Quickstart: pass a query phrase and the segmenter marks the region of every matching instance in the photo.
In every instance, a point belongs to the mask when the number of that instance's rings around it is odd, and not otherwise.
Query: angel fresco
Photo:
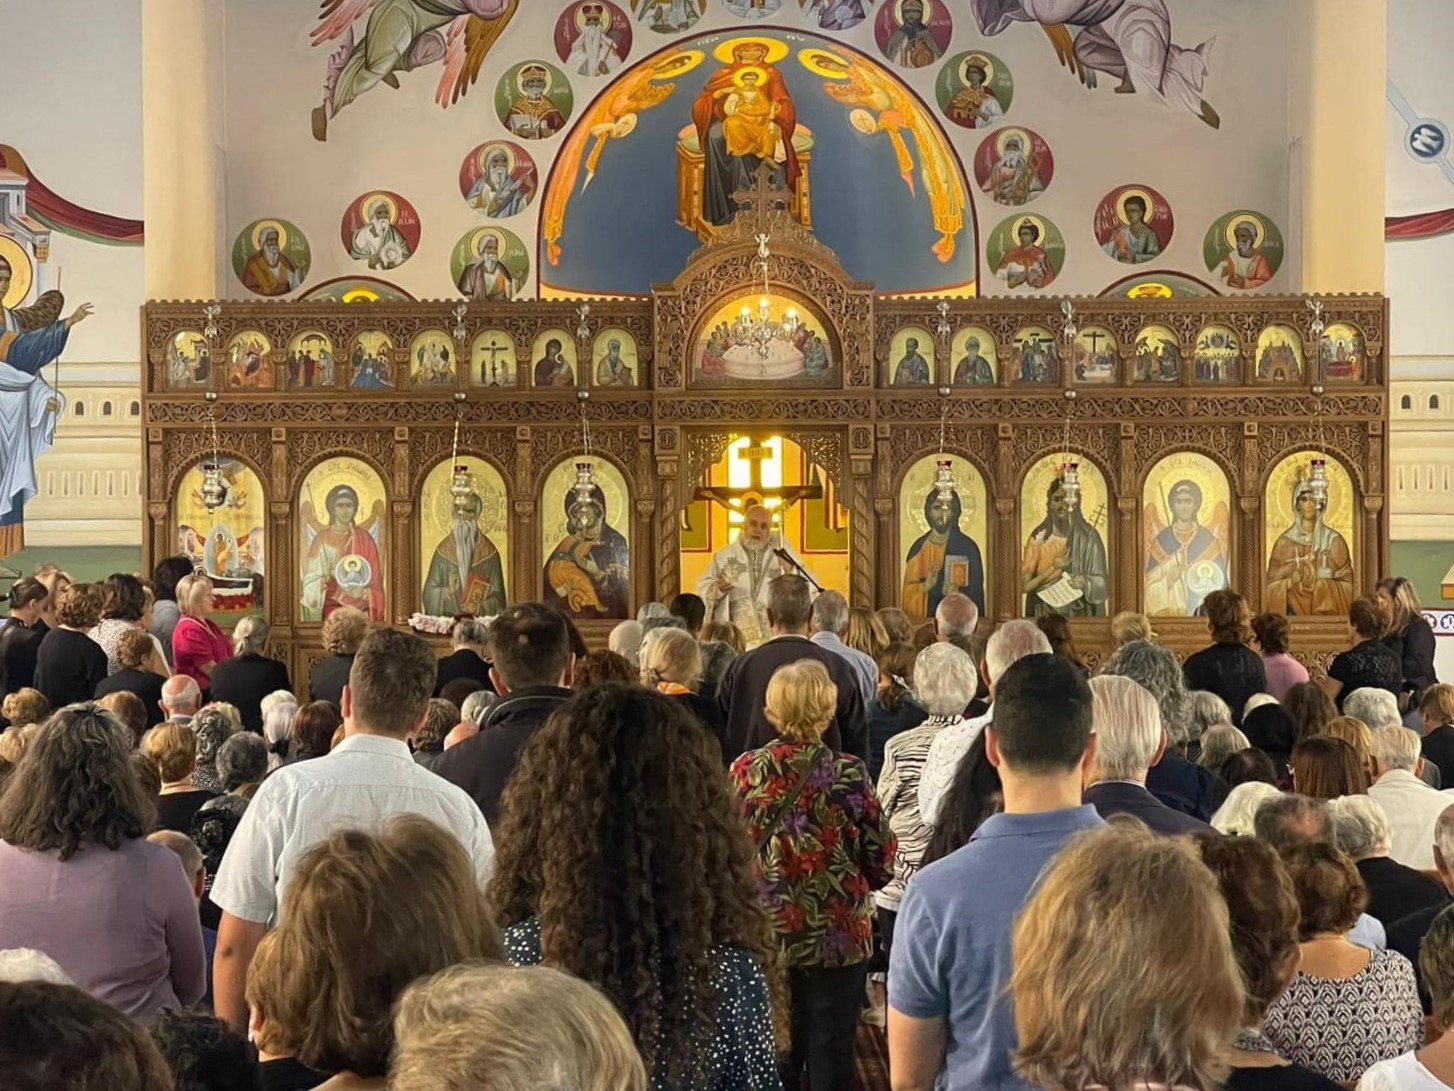
[[[949,262],[955,253],[957,236],[964,230],[966,195],[954,164],[954,155],[946,140],[918,102],[914,95],[888,74],[861,59],[852,63],[835,53],[815,48],[802,51],[798,57],[805,68],[825,79],[824,89],[829,97],[850,109],[850,122],[867,136],[880,131],[889,137],[903,181],[912,195],[915,191],[915,163],[905,138],[911,138],[919,160],[919,175],[929,200],[934,228],[940,235],[932,249],[939,262]]]
[[[552,265],[558,264],[561,254],[559,241],[562,236],[569,199],[575,191],[575,180],[584,166],[585,176],[580,188],[584,192],[594,177],[607,144],[611,139],[624,140],[636,128],[639,113],[660,106],[677,90],[677,84],[663,81],[682,75],[699,65],[705,56],[700,51],[670,51],[660,58],[632,69],[614,83],[595,102],[567,139],[557,161],[557,168],[571,183],[552,188],[543,213],[542,234],[546,243],[547,259]]]
[[[314,47],[338,40],[339,45],[328,61],[323,103],[312,111],[312,129],[316,140],[326,141],[330,123],[343,108],[380,83],[399,88],[399,74],[442,61],[445,67],[434,100],[443,108],[457,102],[476,81],[488,53],[518,11],[520,0],[322,0],[319,22],[310,35]],[[366,16],[361,39],[354,24]]]
[[[1171,106],[1186,109],[1213,128],[1221,127],[1218,112],[1200,96],[1208,71],[1209,40],[1189,50],[1171,43],[1171,17],[1165,0],[971,0],[970,6],[982,34],[994,37],[1014,22],[1038,23],[1051,41],[1061,64],[1075,74],[1087,88],[1096,88],[1098,71],[1120,81],[1116,93],[1146,93]],[[1072,39],[1069,27],[1079,28]]]

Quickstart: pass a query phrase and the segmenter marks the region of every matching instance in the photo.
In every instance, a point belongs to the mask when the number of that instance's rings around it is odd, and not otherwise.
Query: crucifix
[[[488,346],[490,380],[488,385],[495,386],[500,385],[498,381],[498,370],[497,355],[507,351],[505,347],[499,344],[496,340],[492,339]],[[482,360],[482,367],[481,382],[484,383],[484,368]]]
[[[1107,339],[1108,335],[1094,329],[1083,332],[1083,336],[1090,341],[1090,356],[1093,361],[1098,353],[1098,346],[1099,340]]]
[[[747,462],[749,470],[748,485],[739,488],[705,485],[694,490],[693,499],[714,502],[740,514],[749,503],[762,503],[772,498],[781,501],[774,514],[779,514],[799,501],[806,499],[823,499],[824,491],[821,483],[770,488],[764,484],[762,469],[764,462],[772,457],[773,451],[764,441],[749,436],[746,445],[740,452],[740,457]]]

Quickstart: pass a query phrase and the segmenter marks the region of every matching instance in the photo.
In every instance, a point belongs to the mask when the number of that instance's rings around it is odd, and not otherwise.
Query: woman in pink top
[[[1286,617],[1272,613],[1263,613],[1254,618],[1251,624],[1262,656],[1267,685],[1266,692],[1281,702],[1292,685],[1309,682],[1309,675],[1305,667],[1288,653],[1290,627]]]
[[[206,964],[200,920],[191,882],[170,850],[145,840],[156,810],[143,792],[131,766],[132,735],[112,715],[91,704],[79,704],[56,712],[33,739],[0,796],[0,949],[37,948],[54,959],[77,985],[129,1016],[146,1019],[165,1008],[191,1007],[203,998],[206,986]]]
[[[172,635],[174,673],[192,677],[204,692],[209,688],[211,671],[219,663],[231,658],[233,651],[231,641],[211,617],[213,602],[213,585],[206,576],[194,575],[182,579],[177,586],[177,601],[182,615]]]

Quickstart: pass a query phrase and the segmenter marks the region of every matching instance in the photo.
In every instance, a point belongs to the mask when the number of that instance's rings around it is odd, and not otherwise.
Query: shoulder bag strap
[[[760,854],[801,795],[812,773],[822,761],[822,750],[805,769],[791,792],[781,801],[770,815],[755,846],[755,856]]]

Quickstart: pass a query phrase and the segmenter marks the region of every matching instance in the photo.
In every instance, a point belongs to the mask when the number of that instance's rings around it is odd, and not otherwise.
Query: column
[[[142,30],[145,256],[146,295],[150,299],[211,299],[218,296],[219,242],[219,131],[217,112],[222,68],[221,8],[210,0],[142,0]]]
[[[1301,0],[1291,8],[1291,32],[1302,39],[1302,51],[1294,58],[1290,89],[1292,134],[1301,142],[1300,170],[1292,176],[1301,178],[1302,290],[1308,293],[1381,292],[1384,288],[1384,259],[1386,101],[1383,92],[1386,80],[1387,1],[1379,0],[1332,4],[1315,0]],[[1334,62],[1340,58],[1357,68],[1357,77],[1350,80],[1348,64]],[[1292,208],[1298,209],[1299,193],[1292,193]]]

